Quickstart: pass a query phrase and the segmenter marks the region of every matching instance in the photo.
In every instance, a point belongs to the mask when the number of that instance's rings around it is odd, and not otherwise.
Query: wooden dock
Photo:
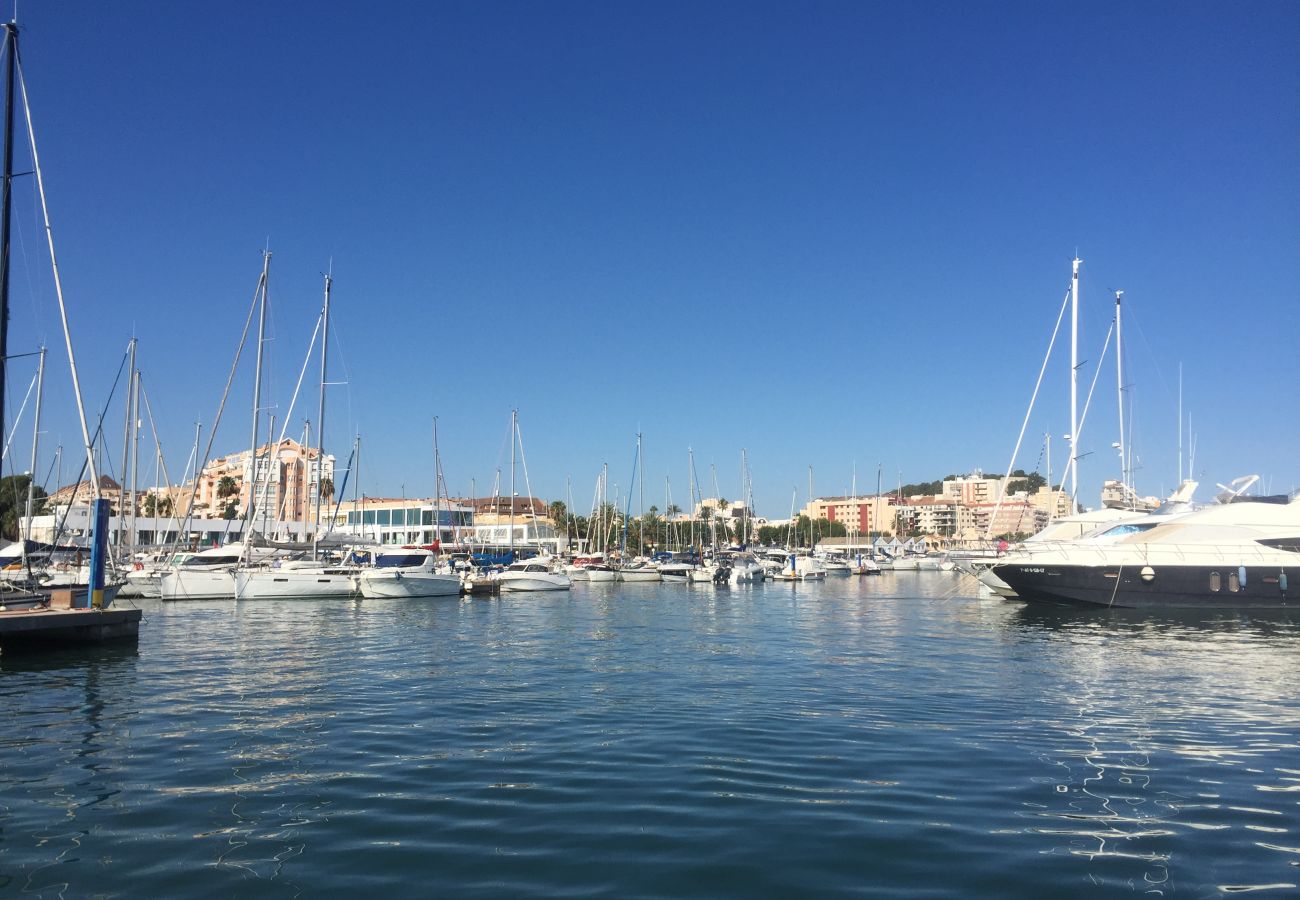
[[[72,591],[57,591],[52,594],[50,605],[31,609],[11,609],[0,611],[0,647],[7,651],[29,648],[88,644],[137,639],[142,613],[141,609],[121,608],[93,609],[71,607]]]

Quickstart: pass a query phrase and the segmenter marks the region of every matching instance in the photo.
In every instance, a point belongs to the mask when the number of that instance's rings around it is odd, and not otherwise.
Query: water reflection
[[[1300,627],[1292,615],[1245,616],[1229,613],[1176,615],[1129,610],[1093,610],[1013,604],[1003,632],[1037,674],[1034,701],[1042,710],[1037,755],[1042,771],[1034,780],[1044,788],[1024,803],[1031,832],[1047,839],[1051,852],[1079,856],[1090,862],[1089,878],[1111,887],[1166,892],[1193,863],[1179,848],[1195,844],[1192,833],[1216,833],[1215,846],[1237,848],[1223,868],[1232,889],[1274,889],[1279,883],[1293,886],[1295,855],[1278,841],[1259,841],[1259,834],[1295,835],[1299,824],[1291,792],[1300,789],[1286,764],[1300,757],[1300,719],[1293,700],[1300,692],[1295,662],[1300,646]]]
[[[0,657],[0,709],[4,709],[0,751],[0,861],[13,842],[6,834],[29,832],[37,850],[17,866],[0,866],[0,885],[16,884],[26,893],[60,895],[70,887],[60,874],[63,864],[75,860],[96,824],[120,809],[124,786],[115,760],[130,743],[130,723],[137,710],[133,698],[139,653],[134,641],[33,653],[6,653]]]

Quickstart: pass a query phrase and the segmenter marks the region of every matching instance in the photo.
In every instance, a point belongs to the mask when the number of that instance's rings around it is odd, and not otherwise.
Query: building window
[[[401,509],[391,510],[391,524],[395,526],[400,526],[405,524],[405,510]]]
[[[391,521],[391,511],[384,509],[376,511],[376,524],[384,526],[390,525]]]

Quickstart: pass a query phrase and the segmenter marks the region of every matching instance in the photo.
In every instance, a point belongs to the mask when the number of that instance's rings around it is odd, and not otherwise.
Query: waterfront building
[[[913,534],[930,534],[953,537],[976,527],[976,517],[974,508],[954,499],[941,495],[930,497],[913,497],[896,507],[897,528],[899,532]]]
[[[461,501],[443,501],[439,504],[432,499],[386,498],[364,497],[357,501],[343,504],[333,516],[333,526],[336,533],[388,545],[429,545],[437,541],[449,546],[468,543],[474,537],[475,509]]]
[[[844,524],[849,537],[874,533],[894,533],[896,520],[894,508],[898,501],[892,494],[872,497],[819,497],[809,501],[799,513],[813,520],[823,519]]]
[[[317,448],[305,447],[295,440],[287,438],[274,445],[267,444],[258,448],[255,454],[246,451],[218,458],[207,464],[199,475],[194,508],[194,516],[218,518],[242,516],[247,509],[254,482],[257,494],[255,507],[259,524],[281,518],[309,523],[314,515],[318,487],[322,498],[322,520],[328,518],[334,495],[335,457],[329,454],[322,456]]]
[[[967,533],[973,537],[1011,535],[1032,535],[1048,525],[1050,511],[1033,503],[1028,495],[1022,493],[1003,499],[1000,505],[995,502],[980,504],[973,508],[974,516],[973,527]]]
[[[996,502],[1000,491],[1004,490],[1008,495],[1015,491],[1018,484],[1029,480],[1024,476],[1008,476],[1004,478],[992,478],[984,477],[981,470],[976,469],[972,474],[943,480],[940,495],[967,505],[975,505]]]
[[[44,498],[45,508],[51,512],[65,512],[70,508],[76,506],[88,506],[94,498],[93,484],[92,480],[84,480],[71,485],[62,486]],[[121,486],[109,475],[99,475],[100,496],[109,501],[111,511],[116,512],[120,511],[123,499]]]

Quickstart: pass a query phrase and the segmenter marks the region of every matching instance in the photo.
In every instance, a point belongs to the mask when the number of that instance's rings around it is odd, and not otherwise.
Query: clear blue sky
[[[1097,363],[1117,288],[1124,290],[1140,490],[1170,491],[1177,477],[1177,371],[1181,362],[1203,483],[1257,471],[1276,492],[1300,486],[1296,271],[1300,255],[1300,6],[1294,2],[1054,4],[1030,3],[223,3],[22,3],[23,53],[80,365],[92,414],[101,407],[131,333],[174,477],[185,463],[196,419],[210,426],[268,242],[274,253],[269,389],[282,421],[320,302],[321,274],[333,259],[336,339],[326,445],[344,461],[357,431],[365,444],[361,488],[367,495],[432,495],[431,417],[438,415],[444,466],[452,492],[489,492],[497,466],[508,466],[508,410],[518,407],[533,493],[587,507],[602,462],[626,491],[637,430],[644,434],[648,503],[662,503],[665,475],[685,507],[687,447],[693,447],[706,495],[714,463],[723,496],[738,497],[741,448],[747,448],[759,513],[781,518],[814,467],[817,494],[847,492],[856,462],[859,491],[874,490],[878,464],[888,484],[1006,466],[1077,251],[1084,260],[1082,348],[1084,391]],[[80,442],[28,178],[18,188],[11,351],[51,342],[46,451],[61,441],[73,461]],[[1106,359],[1082,442],[1082,500],[1094,505],[1101,479],[1117,475],[1113,356]],[[1033,469],[1049,430],[1058,478],[1066,455],[1068,343],[1062,338],[1018,464]],[[216,450],[234,452],[248,445],[251,366],[242,368]],[[13,363],[9,404],[16,410],[32,369]],[[114,401],[107,447],[115,465],[121,451],[121,411]],[[292,434],[317,413],[313,389],[293,414]],[[26,469],[26,422],[14,453]]]

